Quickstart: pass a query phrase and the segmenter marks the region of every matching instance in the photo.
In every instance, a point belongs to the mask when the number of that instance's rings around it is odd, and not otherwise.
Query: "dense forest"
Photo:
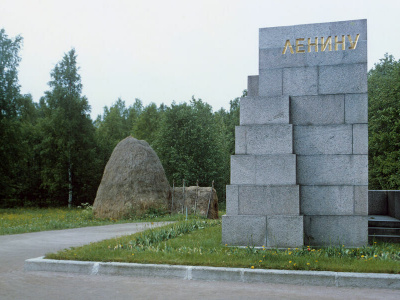
[[[77,64],[77,55],[74,49],[65,54],[50,73],[49,88],[36,104],[30,95],[21,95],[18,79],[19,53],[22,43],[22,37],[9,38],[3,28],[0,32],[0,207],[31,206],[56,206],[79,205],[83,203],[93,203],[104,168],[114,148],[119,141],[130,135],[138,139],[146,140],[158,154],[171,184],[181,185],[184,178],[186,185],[210,186],[213,179],[221,202],[225,202],[225,185],[229,184],[230,170],[230,155],[234,153],[234,131],[239,122],[239,98],[230,101],[230,111],[223,109],[213,112],[212,107],[200,99],[191,98],[187,103],[173,103],[169,106],[162,104],[158,106],[153,103],[146,106],[139,99],[129,100],[128,104],[122,99],[110,99],[111,107],[104,107],[104,112],[95,120],[91,120],[89,100],[82,94],[82,85]],[[400,189],[400,62],[388,54],[368,72],[369,98],[369,189]],[[247,96],[245,90],[241,96]]]
[[[384,190],[400,190],[400,60],[396,61],[393,56],[386,54],[383,59],[370,70],[368,74],[369,118],[369,189]]]
[[[35,103],[30,95],[21,95],[18,80],[18,66],[21,59],[19,52],[23,40],[19,35],[14,39],[9,38],[4,30],[0,30],[0,207],[31,206],[54,206],[79,205],[83,203],[93,203],[104,168],[114,148],[119,141],[130,135],[138,139],[146,140],[158,154],[171,184],[182,185],[182,179],[188,185],[210,186],[214,179],[220,201],[225,201],[225,185],[229,183],[230,156],[234,151],[234,128],[239,122],[239,97],[231,101],[229,111],[223,109],[213,112],[212,107],[200,99],[191,98],[187,103],[173,103],[169,106],[162,104],[158,106],[153,103],[146,106],[138,99],[131,100],[129,105],[122,99],[118,99],[109,107],[104,107],[104,112],[93,121],[90,116],[90,106],[87,98],[82,95],[82,85],[77,64],[77,55],[74,49],[65,54],[50,73],[49,88],[40,99],[39,103]]]

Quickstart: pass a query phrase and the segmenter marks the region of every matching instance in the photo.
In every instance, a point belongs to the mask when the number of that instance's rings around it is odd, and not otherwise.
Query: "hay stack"
[[[119,219],[131,214],[137,215],[141,215],[145,213],[150,209],[163,210],[167,210],[171,194],[169,185],[164,170],[156,153],[149,145],[146,141],[138,140],[132,137],[127,137],[116,146],[105,168],[101,182],[99,186],[93,208],[95,216],[101,218],[108,218]]]
[[[176,213],[186,213],[186,205],[188,208],[188,214],[196,213],[202,216],[206,216],[210,219],[218,219],[218,199],[217,195],[216,190],[210,187],[203,187],[192,186],[188,187],[185,187],[185,197],[183,197],[183,187],[175,187],[173,193],[173,201],[171,211]],[[208,210],[208,216],[206,215]]]

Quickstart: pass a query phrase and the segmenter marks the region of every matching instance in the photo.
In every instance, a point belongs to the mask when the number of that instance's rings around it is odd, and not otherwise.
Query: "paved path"
[[[41,272],[24,272],[23,268],[25,259],[42,256],[46,253],[66,248],[121,235],[130,234],[152,226],[147,223],[133,223],[53,231],[4,236],[0,236],[0,300],[47,299],[110,299],[114,300],[123,299],[251,299],[374,299],[400,299],[400,291],[379,289],[342,288],[267,284],[251,284],[232,282],[209,282],[154,278],[125,277],[121,276],[92,276],[73,274]]]

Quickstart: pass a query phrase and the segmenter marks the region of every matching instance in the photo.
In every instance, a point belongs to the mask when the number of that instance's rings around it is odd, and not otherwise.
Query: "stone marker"
[[[167,211],[169,202],[171,197],[170,187],[163,168],[159,159],[155,152],[146,141],[136,139],[132,137],[127,137],[116,146],[105,168],[101,182],[99,186],[93,208],[95,216],[101,218],[109,218],[118,219],[126,216],[130,214],[139,215],[146,213],[149,209],[153,209]]]
[[[262,28],[259,32],[259,76],[248,76],[248,96],[240,100],[240,126],[236,127],[235,140],[235,154],[231,159],[231,185],[227,186],[227,211],[222,223],[222,242],[230,245],[282,247],[343,245],[357,247],[367,244],[368,184],[368,106],[367,83],[367,20],[354,20],[350,21],[280,27]]]

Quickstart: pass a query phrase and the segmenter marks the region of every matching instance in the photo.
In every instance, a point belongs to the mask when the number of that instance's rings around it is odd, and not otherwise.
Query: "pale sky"
[[[400,0],[333,1],[249,0],[196,0],[109,0],[0,0],[0,28],[4,28],[10,38],[20,34],[24,39],[19,74],[21,93],[31,93],[36,103],[48,88],[50,72],[54,67],[71,48],[75,48],[83,86],[83,95],[86,95],[92,108],[92,119],[103,113],[103,106],[111,106],[120,96],[129,107],[137,97],[146,105],[152,102],[170,105],[173,100],[180,102],[189,101],[193,95],[212,105],[214,109],[229,108],[229,101],[241,95],[247,84],[247,75],[258,75],[258,28],[361,19],[368,19],[368,59],[370,68],[387,52],[400,59]]]

